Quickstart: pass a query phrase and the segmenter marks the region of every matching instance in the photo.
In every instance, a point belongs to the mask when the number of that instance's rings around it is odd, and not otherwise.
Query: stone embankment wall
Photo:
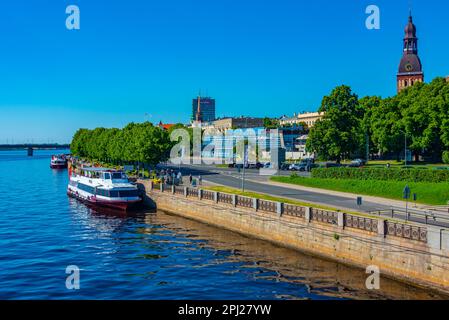
[[[140,187],[145,189],[147,205],[156,205],[158,209],[258,238],[358,267],[378,266],[381,274],[415,284],[449,292],[449,234],[444,230],[422,225],[405,224],[380,218],[354,215],[280,203],[193,188],[154,185],[149,181],[140,181]]]

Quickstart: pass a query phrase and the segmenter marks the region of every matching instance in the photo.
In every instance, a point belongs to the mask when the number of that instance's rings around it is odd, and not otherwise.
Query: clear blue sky
[[[201,90],[217,99],[217,115],[279,116],[307,110],[314,111],[319,107],[322,97],[337,85],[348,84],[361,96],[372,95],[390,96],[395,94],[395,76],[401,55],[403,32],[407,19],[410,0],[333,0],[163,0],[69,0],[3,0],[0,12],[0,143],[13,142],[69,142],[78,127],[120,127],[132,121],[188,122],[191,110],[191,100]],[[445,0],[412,0],[412,7],[420,41],[420,53],[427,81],[435,77],[449,75],[449,32],[447,28],[449,2]],[[81,12],[81,31],[70,31],[65,28],[65,7],[70,4],[79,5]],[[381,8],[381,30],[371,32],[365,28],[365,8],[371,3]]]

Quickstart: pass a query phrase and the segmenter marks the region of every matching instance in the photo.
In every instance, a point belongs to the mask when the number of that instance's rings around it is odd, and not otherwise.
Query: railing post
[[[337,212],[337,224],[339,228],[344,229],[345,225],[344,224],[345,218],[344,220],[345,216],[345,213],[341,212]]]
[[[232,204],[235,208],[237,205],[237,199],[235,194],[232,194]]]
[[[213,198],[215,203],[218,203],[218,192],[214,192],[213,194]]]
[[[311,220],[311,214],[312,208],[310,207],[306,207],[305,210],[305,219],[308,224]]]
[[[443,246],[442,245],[442,230],[444,230],[434,226],[428,226],[427,229],[427,244],[430,248],[438,250],[441,250]]]
[[[188,195],[188,187],[184,187],[184,196],[187,197]]]
[[[258,211],[259,205],[259,199],[255,198],[253,198],[253,207],[255,211]]]
[[[283,203],[281,202],[277,202],[276,205],[276,211],[279,217],[281,217],[283,213]]]
[[[171,187],[172,194],[175,194],[175,187],[173,184]]]
[[[379,219],[378,222],[378,235],[382,236],[383,237],[387,236],[386,235],[386,220],[382,219]]]
[[[201,200],[202,198],[203,190],[202,189],[198,189],[198,199]]]

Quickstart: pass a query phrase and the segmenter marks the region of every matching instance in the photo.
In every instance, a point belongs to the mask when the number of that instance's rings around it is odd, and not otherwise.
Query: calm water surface
[[[56,151],[36,151],[34,157],[28,158],[25,151],[0,151],[0,299],[358,299],[430,299],[445,298],[440,295],[386,279],[381,280],[381,291],[372,293],[364,288],[366,274],[362,271],[312,257],[262,241],[246,237],[162,212],[137,214],[130,216],[95,211],[66,196],[67,170],[57,171],[49,169],[50,155]],[[77,265],[81,270],[81,289],[76,291],[68,291],[65,286],[66,277],[65,268],[70,265]]]

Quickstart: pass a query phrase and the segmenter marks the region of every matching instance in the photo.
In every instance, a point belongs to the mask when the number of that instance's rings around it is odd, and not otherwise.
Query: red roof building
[[[162,121],[161,121],[158,126],[162,129],[164,130],[168,130],[174,126],[176,124],[163,124]]]

